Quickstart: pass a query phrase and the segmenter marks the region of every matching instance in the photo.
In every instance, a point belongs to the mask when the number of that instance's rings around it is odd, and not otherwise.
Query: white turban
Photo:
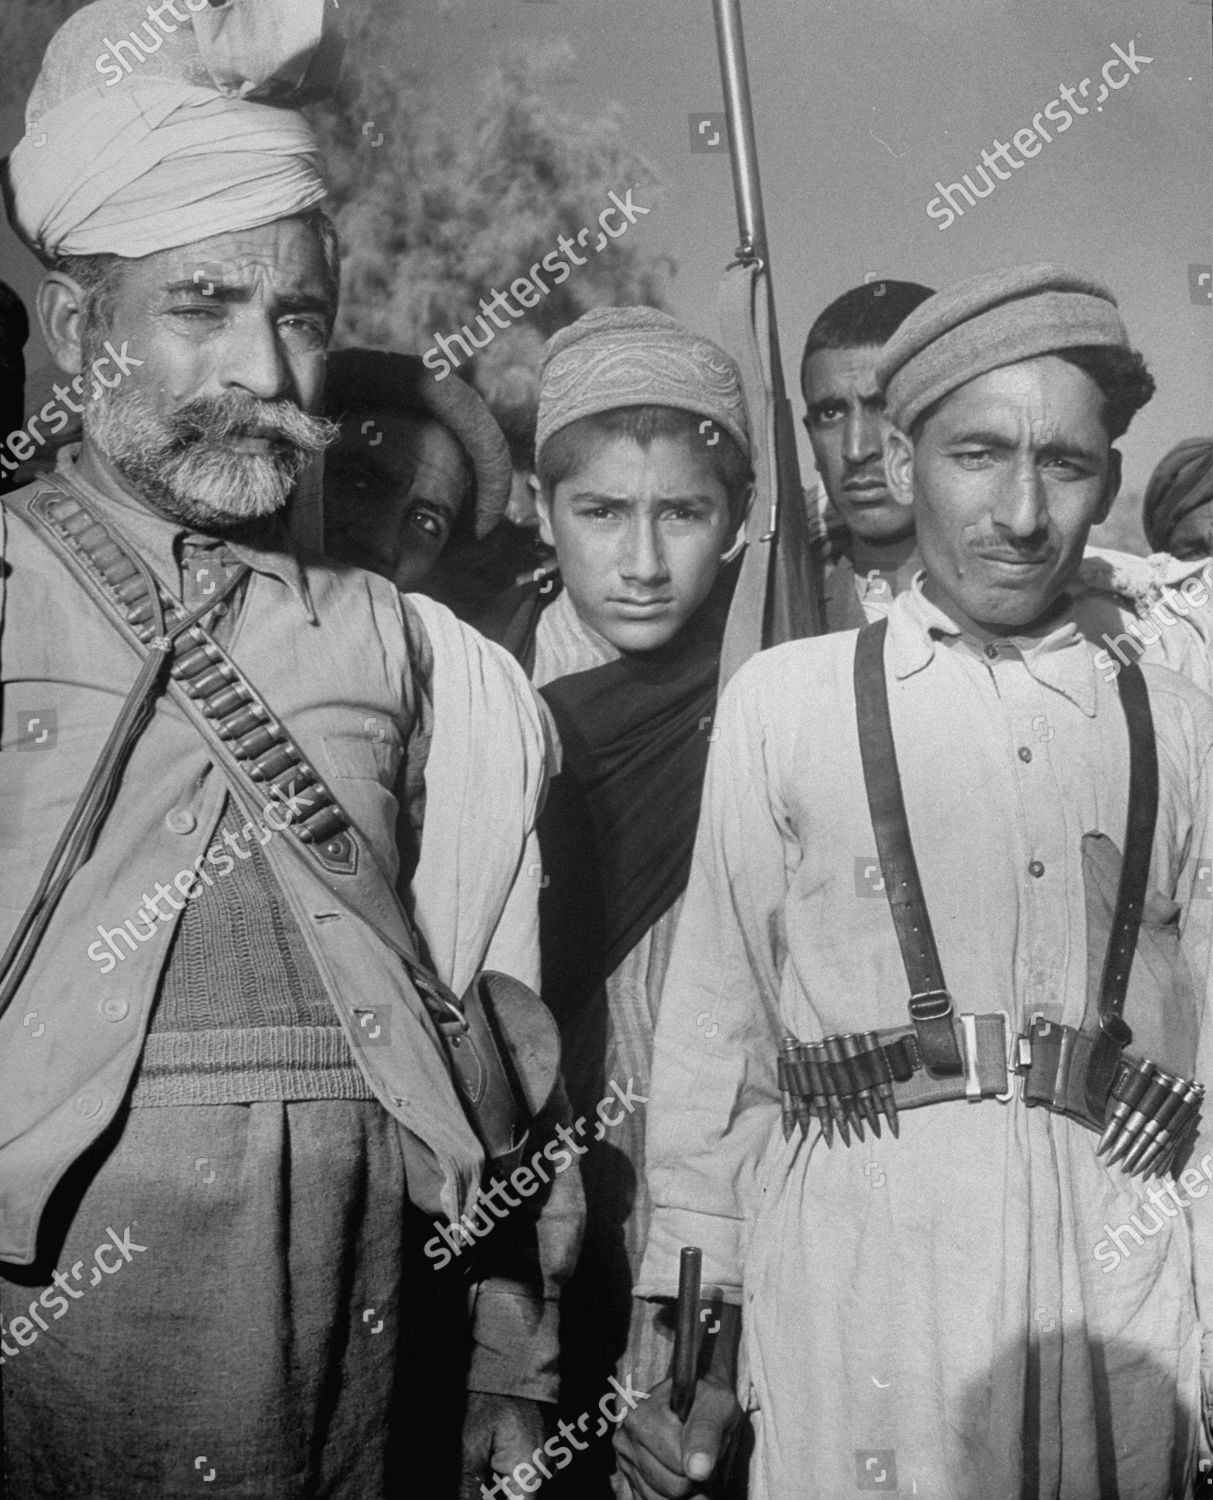
[[[325,0],[229,0],[200,14],[185,0],[177,0],[189,24],[152,20],[146,0],[100,0],[77,13],[55,35],[26,110],[27,130],[7,164],[9,211],[15,229],[44,261],[103,252],[134,258],[224,233],[248,230],[321,203],[326,194],[317,142],[304,116],[281,102],[316,86],[308,69],[322,37]]]

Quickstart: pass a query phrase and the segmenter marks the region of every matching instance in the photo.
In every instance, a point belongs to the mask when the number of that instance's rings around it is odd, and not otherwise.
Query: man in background
[[[908,586],[920,564],[915,544],[913,513],[895,503],[887,488],[883,458],[884,437],[891,428],[874,374],[881,347],[909,313],[932,293],[917,283],[887,280],[853,287],[824,308],[810,329],[801,363],[801,386],[806,405],[805,423],[825,495],[825,617],[828,631],[857,627],[887,611],[894,597]]]
[[[349,347],[335,352],[327,360],[324,413],[340,425],[340,436],[325,457],[325,554],[389,577],[403,593],[420,590],[445,552],[491,531],[506,510],[512,475],[509,451],[501,431],[480,395],[462,379],[438,381],[417,355]]]
[[[1151,553],[1168,553],[1181,560],[1201,559],[1213,556],[1213,437],[1196,437],[1179,443],[1167,453],[1154,469],[1144,494],[1142,522]]]

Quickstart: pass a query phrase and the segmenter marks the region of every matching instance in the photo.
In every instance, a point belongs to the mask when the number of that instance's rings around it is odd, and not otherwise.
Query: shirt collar
[[[1097,700],[1094,657],[1069,608],[1055,627],[1042,636],[1009,636],[986,643],[969,636],[944,612],[923,594],[924,572],[917,573],[910,588],[897,597],[889,613],[888,663],[899,680],[925,668],[933,660],[938,642],[945,639],[951,648],[967,651],[989,665],[1000,656],[1017,655],[1034,679],[1065,696],[1089,717],[1095,717]]]
[[[78,464],[79,444],[72,444],[59,451],[56,467],[83,490],[90,503],[121,531],[174,594],[178,591],[178,570],[181,540],[199,533],[156,512],[123,491],[117,496],[102,492],[83,477]],[[225,542],[233,556],[257,573],[276,578],[291,590],[311,622],[316,622],[315,610],[306,574],[281,516],[273,516],[256,528],[248,528],[239,536],[217,533],[213,540]]]

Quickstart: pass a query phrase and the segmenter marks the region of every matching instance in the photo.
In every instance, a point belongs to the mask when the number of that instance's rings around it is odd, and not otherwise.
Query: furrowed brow
[[[317,313],[325,317],[331,317],[334,310],[331,301],[320,293],[286,293],[277,299],[278,312],[297,313]]]
[[[1076,459],[1096,466],[1102,462],[1102,453],[1077,444],[1050,441],[1037,448],[1037,456],[1043,459]]]
[[[975,429],[954,434],[946,439],[947,446],[965,444],[1006,451],[1016,446],[1014,439],[1008,438],[1006,434],[991,430]]]
[[[190,279],[173,282],[164,286],[163,291],[166,297],[173,298],[186,296],[203,297],[207,300],[227,303],[245,301],[252,295],[252,286],[235,283],[226,283],[200,275]]]

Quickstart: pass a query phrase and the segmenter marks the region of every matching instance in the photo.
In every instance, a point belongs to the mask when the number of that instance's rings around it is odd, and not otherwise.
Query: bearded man
[[[7,498],[2,573],[3,764],[0,816],[9,852],[0,879],[0,1343],[6,1496],[174,1497],[200,1492],[359,1499],[400,1494],[420,1463],[431,1494],[455,1493],[463,1416],[463,1488],[513,1468],[544,1436],[536,1402],[555,1397],[554,1299],[579,1228],[576,1173],[548,1174],[475,1258],[450,1225],[501,1190],[479,1193],[485,1148],[461,1102],[436,1015],[486,967],[534,984],[538,973],[534,821],[545,781],[546,731],[531,690],[513,663],[441,610],[362,570],[323,563],[288,537],[282,508],[305,487],[333,429],[316,416],[337,295],[337,251],[311,131],[298,112],[260,99],[311,51],[323,6],[234,3],[173,27],[155,61],[111,90],[91,77],[101,42],[139,18],[138,6],[108,2],[79,12],[54,39],[28,110],[45,139],[16,148],[8,182],[15,225],[49,268],[38,295],[38,317],[57,364],[85,386],[84,438],[47,478]]]

